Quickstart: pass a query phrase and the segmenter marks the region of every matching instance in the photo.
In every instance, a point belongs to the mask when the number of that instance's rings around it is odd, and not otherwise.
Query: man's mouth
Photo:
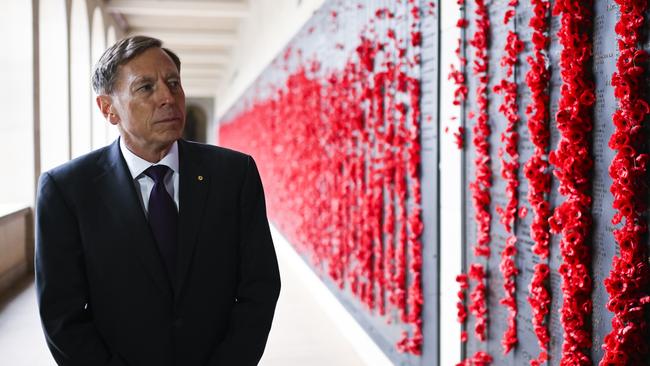
[[[171,116],[173,117],[168,117],[160,119],[154,122],[157,123],[175,122],[182,120],[181,119],[181,117],[179,116]]]

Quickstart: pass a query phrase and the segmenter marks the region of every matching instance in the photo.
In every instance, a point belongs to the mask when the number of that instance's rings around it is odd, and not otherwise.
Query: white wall
[[[3,9],[0,13],[0,34],[12,36],[3,37],[3,48],[12,52],[4,52],[0,60],[0,82],[3,87],[0,90],[0,108],[2,112],[0,120],[0,204],[16,203],[21,204],[31,204],[33,200],[34,183],[33,122],[33,82],[32,9],[30,1],[20,0],[5,0],[3,4]]]
[[[93,13],[91,30],[91,73],[94,69],[94,66],[97,62],[107,47],[106,40],[106,35],[102,12],[98,6]],[[108,126],[111,126],[104,118],[99,109],[96,105],[95,100],[96,95],[91,91],[91,100],[90,105],[92,117],[92,148],[95,149],[105,146],[108,141]]]
[[[90,32],[87,6],[85,0],[72,0],[70,18],[70,65],[71,131],[71,156],[74,158],[89,152],[92,146],[91,115],[90,71],[91,50],[90,45]]]
[[[219,117],[235,102],[246,89],[302,27],[305,23],[322,4],[325,0],[250,0],[251,12],[250,17],[243,21],[239,30],[240,38],[233,55],[233,61],[217,89],[216,108],[215,114]]]
[[[460,326],[457,320],[457,311],[456,306],[459,287],[455,280],[456,276],[461,273],[461,214],[461,194],[462,190],[461,171],[461,151],[456,146],[453,133],[458,130],[460,114],[460,107],[453,105],[453,92],[441,92],[440,97],[440,123],[439,127],[440,145],[440,208],[441,212],[440,219],[440,328],[441,331],[440,358],[440,365],[456,365],[460,360],[461,353],[460,344]],[[455,25],[461,14],[455,1],[447,1],[440,9],[440,40],[441,44],[440,55],[441,82],[440,90],[450,91],[456,88],[452,81],[446,78],[450,71],[450,65],[454,64],[457,70],[461,67],[454,51],[461,33]],[[444,132],[447,127],[449,132]]]
[[[107,47],[112,46],[118,39],[117,31],[115,26],[112,25],[108,27],[106,37],[106,43]],[[109,143],[116,139],[119,136],[119,132],[116,126],[109,124],[107,121],[103,120],[107,125],[107,143]]]
[[[39,86],[40,96],[40,121],[41,171],[46,171],[69,160],[70,156],[70,129],[68,67],[69,60],[67,52],[68,48],[66,2],[62,0],[40,0],[39,10],[40,72]]]

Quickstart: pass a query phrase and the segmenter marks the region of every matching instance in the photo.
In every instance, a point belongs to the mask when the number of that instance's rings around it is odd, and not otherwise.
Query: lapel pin
[[[202,175],[198,175],[197,177],[198,181],[203,181],[204,177]]]

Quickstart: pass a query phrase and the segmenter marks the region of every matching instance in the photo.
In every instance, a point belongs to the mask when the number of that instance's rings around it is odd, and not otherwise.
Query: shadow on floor
[[[33,284],[34,280],[34,275],[30,273],[31,274],[26,275],[21,278],[3,293],[0,296],[0,314],[2,314],[3,310],[17,297],[26,290]]]

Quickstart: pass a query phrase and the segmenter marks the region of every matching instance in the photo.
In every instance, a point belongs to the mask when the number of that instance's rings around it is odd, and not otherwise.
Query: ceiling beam
[[[214,97],[216,94],[217,88],[215,87],[207,87],[195,86],[185,87],[184,85],[184,90],[186,98],[197,97]]]
[[[129,31],[129,35],[144,35],[160,39],[164,45],[181,45],[189,47],[213,47],[234,46],[238,41],[238,37],[236,33],[232,32],[216,32],[194,31],[169,30],[157,29],[135,28]]]
[[[204,87],[212,87],[216,89],[219,79],[217,75],[210,77],[182,77],[182,83],[183,87],[195,87],[199,86]]]
[[[163,1],[143,0],[139,1],[123,0],[112,0],[106,4],[107,11],[127,15],[169,16],[178,16],[218,18],[244,18],[250,14],[250,8],[247,3],[233,2],[211,2],[189,1]]]
[[[228,53],[216,52],[185,51],[183,52],[177,52],[177,54],[181,60],[182,64],[215,64],[224,65],[228,63],[231,59]]]
[[[214,77],[222,74],[223,70],[224,69],[218,68],[194,67],[189,67],[185,68],[181,68],[181,78],[192,77]]]
[[[234,30],[238,29],[241,19],[227,19],[201,18],[191,17],[169,16],[150,16],[128,15],[128,27],[133,28],[175,29],[199,30],[208,31],[215,31]]]
[[[182,71],[188,70],[205,69],[218,70],[223,71],[225,68],[225,64],[221,63],[188,63],[182,60]]]

